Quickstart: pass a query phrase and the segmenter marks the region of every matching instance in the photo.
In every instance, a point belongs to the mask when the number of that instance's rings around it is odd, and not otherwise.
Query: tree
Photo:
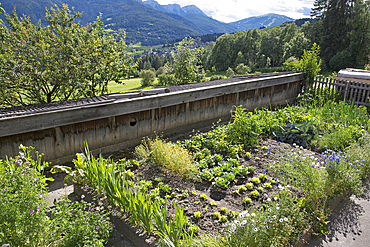
[[[81,16],[80,12],[72,12],[65,3],[59,7],[46,9],[46,15],[49,25],[44,28],[39,21],[36,25],[32,25],[28,16],[18,17],[14,8],[11,16],[5,12],[6,24],[0,22],[0,92],[1,96],[0,101],[0,106],[11,106],[50,102],[56,100],[67,100],[67,99],[100,95],[107,92],[108,81],[115,81],[119,83],[121,78],[125,77],[133,71],[131,64],[132,60],[127,57],[125,39],[124,34],[115,33],[108,35],[103,28],[103,24],[100,17],[92,23],[85,26],[73,22],[76,18]]]
[[[154,71],[150,70],[142,70],[139,74],[140,78],[142,78],[141,81],[141,86],[144,87],[150,86],[154,81],[156,77],[156,75]]]
[[[322,57],[326,66],[335,70],[343,66],[362,67],[366,60],[366,55],[370,50],[370,17],[369,13],[370,9],[368,0],[316,0],[314,4],[315,7],[312,10],[312,15],[315,16],[317,21],[314,26],[323,26],[317,29],[322,31],[316,33],[321,39],[319,42],[322,49]],[[316,41],[316,39],[311,39],[312,41]]]
[[[152,68],[151,63],[149,61],[145,61],[143,67],[144,70],[148,70]]]
[[[172,51],[171,53],[173,60],[173,64],[166,63],[165,68],[168,74],[173,74],[176,79],[179,83],[187,83],[197,81],[197,82],[201,81],[203,77],[203,73],[202,68],[200,64],[200,59],[201,51],[193,48],[194,42],[193,38],[185,38],[175,47],[175,51]]]
[[[305,77],[311,85],[313,82],[315,77],[321,70],[321,66],[322,62],[320,58],[319,57],[320,52],[320,48],[315,42],[310,50],[304,50],[304,54],[303,55],[299,61],[299,63],[296,63],[297,67],[296,70],[305,73]]]

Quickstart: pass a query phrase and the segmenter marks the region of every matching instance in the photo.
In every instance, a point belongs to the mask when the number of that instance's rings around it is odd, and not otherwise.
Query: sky
[[[284,15],[296,19],[310,17],[310,13],[314,0],[156,0],[159,4],[164,5],[177,3],[182,7],[188,5],[195,5],[203,11],[207,15],[217,20],[227,23],[237,21],[245,18],[272,13]]]

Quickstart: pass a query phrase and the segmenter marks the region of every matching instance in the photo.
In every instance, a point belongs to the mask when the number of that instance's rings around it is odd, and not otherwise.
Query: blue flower
[[[331,168],[333,166],[330,165],[327,167]]]
[[[282,144],[280,143],[282,142],[278,142],[278,145]]]
[[[297,167],[295,166],[292,168],[295,169]]]
[[[283,171],[279,174],[283,175]]]
[[[278,182],[276,182],[275,185],[278,186]]]

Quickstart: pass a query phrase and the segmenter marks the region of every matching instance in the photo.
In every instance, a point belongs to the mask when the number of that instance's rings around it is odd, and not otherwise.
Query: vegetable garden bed
[[[233,110],[231,123],[224,125],[216,125],[209,131],[202,133],[195,133],[187,139],[176,142],[165,141],[159,138],[144,140],[142,144],[135,148],[134,159],[115,160],[92,156],[87,147],[84,154],[78,154],[74,168],[55,166],[53,171],[66,171],[76,183],[89,185],[99,197],[104,198],[118,211],[128,216],[127,220],[140,231],[140,235],[146,235],[153,245],[178,246],[286,246],[297,244],[297,240],[305,230],[310,229],[319,234],[325,234],[329,207],[333,198],[348,193],[360,193],[362,180],[368,176],[370,169],[370,138],[367,132],[370,123],[366,108],[346,104],[342,102],[323,101],[316,104],[290,106],[272,111],[260,110],[250,113],[238,107]]]

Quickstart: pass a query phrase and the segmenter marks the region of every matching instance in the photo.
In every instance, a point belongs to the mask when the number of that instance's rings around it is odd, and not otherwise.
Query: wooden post
[[[346,102],[347,92],[348,94],[349,81],[347,81],[349,80],[345,81],[345,86],[343,100],[344,101]]]

